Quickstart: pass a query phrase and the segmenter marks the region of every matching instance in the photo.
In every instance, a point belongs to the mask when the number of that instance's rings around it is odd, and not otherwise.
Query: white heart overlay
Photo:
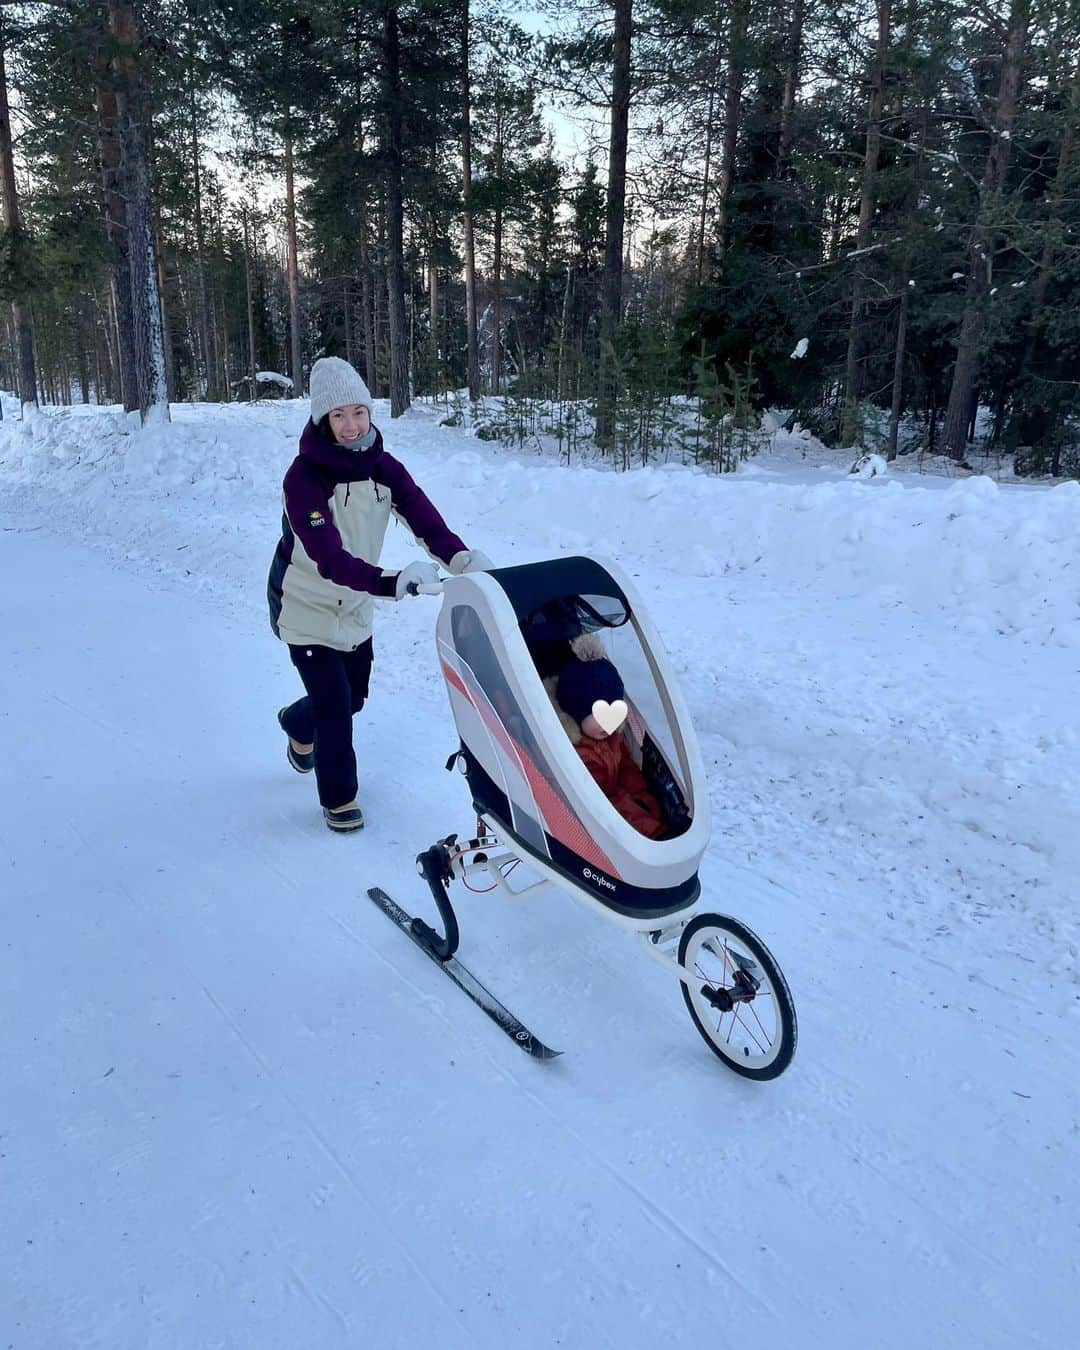
[[[627,717],[628,709],[626,702],[621,698],[612,703],[602,700],[595,701],[592,707],[592,715],[600,727],[609,735],[615,732]]]

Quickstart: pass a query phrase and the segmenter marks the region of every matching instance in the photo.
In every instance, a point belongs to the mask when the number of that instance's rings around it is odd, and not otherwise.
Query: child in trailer
[[[384,450],[381,432],[371,422],[371,396],[361,376],[345,361],[331,356],[314,362],[310,378],[311,416],[301,435],[299,453],[284,477],[282,530],[267,582],[271,629],[286,645],[307,693],[278,713],[289,763],[301,774],[313,771],[326,825],[338,833],[360,828],[365,821],[357,800],[357,768],[352,738],[352,719],[366,701],[372,664],[374,600],[400,601],[418,593],[416,587],[438,581],[437,563],[414,561],[401,570],[383,571],[378,563],[391,513],[402,520],[429,554],[452,574],[489,569],[492,564],[479,550],[469,550],[400,463]]]
[[[575,656],[564,665],[556,680],[545,681],[554,698],[563,726],[590,773],[619,814],[642,834],[653,839],[663,837],[668,827],[664,814],[619,730],[627,715],[623,682],[616,667],[606,658],[603,646],[596,638],[576,638],[572,644]]]

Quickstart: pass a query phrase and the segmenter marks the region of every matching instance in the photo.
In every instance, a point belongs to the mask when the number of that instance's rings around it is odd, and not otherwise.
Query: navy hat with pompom
[[[624,696],[624,685],[617,669],[609,660],[601,659],[584,661],[576,659],[568,663],[559,677],[556,689],[556,697],[562,708],[580,724],[592,711],[593,705],[598,699],[611,703]]]

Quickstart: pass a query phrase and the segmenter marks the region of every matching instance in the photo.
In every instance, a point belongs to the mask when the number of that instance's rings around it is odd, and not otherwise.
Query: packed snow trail
[[[683,580],[660,629],[681,658],[716,791],[717,837],[702,873],[709,904],[755,926],[779,957],[799,1005],[800,1052],[785,1078],[762,1087],[727,1073],[698,1039],[677,992],[618,931],[558,895],[516,908],[491,897],[460,897],[464,959],[566,1056],[552,1065],[531,1065],[367,903],[364,887],[381,883],[419,912],[426,902],[411,859],[439,834],[472,826],[460,780],[441,771],[454,734],[431,647],[434,601],[381,610],[372,701],[356,724],[366,831],[338,840],[323,827],[310,782],[288,769],[273,712],[295,693],[293,672],[255,603],[115,560],[56,533],[47,495],[0,507],[5,658],[0,668],[0,844],[4,929],[0,952],[0,1162],[5,1212],[0,1234],[0,1329],[13,1347],[417,1346],[433,1334],[450,1347],[646,1346],[741,1332],[769,1350],[827,1336],[832,1346],[935,1347],[1055,1347],[1077,1313],[1076,1002],[1069,969],[1049,969],[1063,949],[1040,922],[1026,930],[1002,909],[982,916],[934,866],[954,825],[928,813],[921,842],[893,827],[927,779],[910,750],[939,717],[908,669],[887,668],[908,723],[880,703],[866,627],[830,596],[740,587],[737,614],[710,611],[708,583]],[[953,782],[952,742],[982,752],[983,691],[972,672],[966,697],[944,705],[938,766],[947,771],[943,810],[987,777]],[[853,811],[844,776],[903,767],[909,779],[875,789],[887,826],[833,832]],[[1007,717],[988,728],[1016,760]],[[1053,692],[1056,657],[1032,673]],[[993,678],[1014,679],[1003,644]],[[900,650],[885,627],[878,636],[893,664]],[[656,601],[673,574],[647,582]]]

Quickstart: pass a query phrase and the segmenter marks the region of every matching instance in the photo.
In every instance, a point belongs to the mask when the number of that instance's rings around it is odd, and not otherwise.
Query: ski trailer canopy
[[[579,556],[447,578],[437,628],[438,651],[461,744],[461,760],[477,811],[505,841],[512,840],[534,866],[629,928],[646,929],[694,904],[700,892],[697,869],[711,832],[706,779],[693,729],[660,640],[626,575],[615,566]],[[589,773],[562,725],[546,684],[573,655],[570,641],[587,633],[595,634],[622,676],[629,713],[621,731],[666,817],[667,838],[650,839],[621,817]]]

